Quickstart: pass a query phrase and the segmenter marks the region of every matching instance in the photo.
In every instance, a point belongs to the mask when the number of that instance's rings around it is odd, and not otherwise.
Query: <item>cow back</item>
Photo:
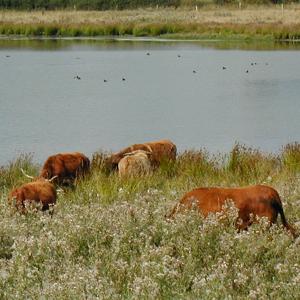
[[[119,176],[123,177],[126,176],[135,176],[142,175],[150,173],[151,169],[151,165],[150,160],[146,151],[140,150],[135,150],[122,158],[119,162],[118,164]]]
[[[49,208],[49,205],[53,205],[56,203],[57,195],[56,190],[53,184],[47,181],[39,180],[24,184],[20,187],[13,190],[11,192],[8,199],[11,204],[14,198],[15,200],[16,208],[23,212],[24,212],[25,208],[25,201],[39,203],[41,203],[43,211]]]
[[[171,216],[179,210],[195,207],[197,209],[206,217],[209,213],[213,213],[221,211],[226,201],[231,200],[237,208],[239,213],[239,217],[245,222],[248,222],[251,214],[261,217],[267,217],[271,222],[275,222],[277,218],[278,210],[276,207],[282,207],[280,198],[276,190],[271,187],[259,185],[240,188],[201,188],[195,189],[185,194],[173,211]]]
[[[74,179],[79,176],[84,174],[89,171],[90,166],[90,162],[88,158],[83,154],[78,152],[72,153],[60,153],[49,157],[46,161],[42,169],[40,176],[44,178],[49,179],[55,176],[59,177],[58,178],[58,183],[66,179]]]
[[[160,140],[158,141],[149,142],[141,144],[134,144],[130,146],[125,148],[118,152],[111,155],[107,160],[107,164],[106,164],[109,169],[116,169],[119,162],[126,154],[134,151],[141,150],[151,152],[151,164],[154,166],[159,166],[163,160],[176,160],[177,150],[176,145],[169,140]]]

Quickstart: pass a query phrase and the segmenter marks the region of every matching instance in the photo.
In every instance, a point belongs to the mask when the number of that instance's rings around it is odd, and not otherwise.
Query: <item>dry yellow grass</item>
[[[141,36],[159,36],[183,38],[206,39],[226,38],[241,39],[296,40],[300,39],[300,4],[285,6],[283,10],[281,6],[253,6],[240,9],[236,7],[218,7],[209,6],[196,10],[191,8],[145,9],[114,11],[75,11],[70,10],[60,11],[18,11],[4,10],[0,11],[0,35],[46,36],[111,36],[115,35],[120,36],[124,35]]]
[[[46,23],[65,24],[111,24],[116,23],[120,24],[133,23],[188,23],[203,24],[208,23],[229,24],[260,24],[277,23],[285,25],[294,25],[300,23],[300,5],[290,5],[284,7],[283,13],[281,6],[252,7],[243,9],[233,8],[212,8],[214,7],[199,8],[198,11],[186,8],[172,9],[144,9],[116,11],[30,11],[8,11],[2,10],[0,13],[0,23],[29,24],[38,23],[42,24]]]

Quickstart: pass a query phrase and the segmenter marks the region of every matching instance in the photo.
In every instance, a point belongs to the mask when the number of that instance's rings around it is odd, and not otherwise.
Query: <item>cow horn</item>
[[[56,175],[52,177],[52,178],[46,181],[51,182],[54,180],[54,179],[58,177],[58,175]]]
[[[135,153],[133,152],[128,152],[124,154],[124,157],[133,155]]]
[[[25,172],[21,167],[20,169],[21,171],[24,176],[31,179],[34,179],[34,177],[27,174]]]
[[[148,145],[146,145],[146,146],[150,153],[154,152],[153,151],[152,148]]]
[[[125,157],[135,155],[133,154],[137,153],[135,152],[140,150],[135,150],[135,151],[125,153],[124,156]],[[152,155],[152,152],[143,150],[143,154],[144,153],[148,155]]]

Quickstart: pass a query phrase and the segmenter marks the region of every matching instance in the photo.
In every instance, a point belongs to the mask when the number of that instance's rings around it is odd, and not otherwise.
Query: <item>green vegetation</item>
[[[98,25],[92,24],[70,25],[40,24],[0,24],[0,35],[23,35],[28,37],[35,36],[58,37],[79,37],[102,36],[118,36],[131,35],[135,37],[145,37],[143,36],[187,39],[224,39],[249,40],[253,39],[258,40],[296,40],[300,38],[300,25],[286,26],[279,24],[253,25],[248,26],[235,24],[180,24],[161,24],[157,23],[149,24],[106,24]]]
[[[57,9],[70,9],[93,10],[107,10],[116,9],[120,10],[125,9],[132,9],[146,7],[172,7],[193,6],[197,5],[201,6],[214,3],[220,5],[236,4],[238,0],[25,0],[0,0],[0,8],[11,9],[31,10],[40,9],[52,10]],[[269,4],[282,3],[282,0],[243,0],[243,4]],[[290,0],[286,1],[284,2],[286,3],[292,2]]]
[[[92,10],[122,9],[128,9],[140,7],[147,7],[159,5],[160,6],[173,6],[177,7],[180,3],[180,0],[116,0],[42,0],[44,1],[38,0],[0,0],[0,8],[28,9],[59,9],[72,8]]]
[[[167,8],[148,8],[128,10],[91,11],[75,10],[41,10],[19,11],[5,9],[0,12],[0,35],[17,35],[29,37],[74,37],[113,36],[157,37],[189,39],[215,39],[253,40],[285,40],[292,41],[299,40],[300,34],[300,26],[299,21],[300,15],[299,4],[292,4],[282,7],[278,5],[265,6],[261,7],[255,5],[247,6],[245,5],[241,8],[236,4],[231,6],[214,6],[200,7],[196,11],[195,7]]]
[[[205,220],[194,211],[178,215],[173,221],[168,221],[163,217],[186,191],[198,186],[239,186],[262,183],[273,186],[281,195],[287,219],[300,231],[300,180],[299,176],[300,154],[300,144],[289,144],[277,155],[264,153],[258,150],[236,145],[228,155],[210,155],[206,150],[182,152],[175,163],[164,163],[153,175],[143,178],[121,179],[115,174],[108,174],[104,166],[105,153],[94,153],[91,174],[73,189],[67,189],[60,193],[53,215],[34,211],[22,216],[7,205],[7,195],[10,189],[28,180],[20,172],[21,167],[29,174],[37,175],[40,166],[33,164],[31,156],[23,156],[0,169],[0,299],[44,298],[49,299],[237,299],[300,299],[300,264],[299,239],[295,240],[280,226],[275,225],[270,228],[263,218],[259,224],[254,225],[247,231],[238,233],[233,226],[237,211],[229,204],[226,213],[219,217],[213,216]]]

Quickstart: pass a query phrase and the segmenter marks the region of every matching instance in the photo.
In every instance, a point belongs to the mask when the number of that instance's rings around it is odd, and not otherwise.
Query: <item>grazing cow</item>
[[[18,188],[13,189],[8,196],[8,201],[12,204],[15,199],[15,205],[18,210],[23,213],[26,211],[25,206],[25,202],[27,201],[30,203],[36,203],[41,204],[43,211],[49,209],[49,205],[53,205],[56,203],[57,195],[56,190],[53,184],[47,180],[40,179],[36,181],[24,184]]]
[[[109,157],[107,161],[107,165],[109,169],[116,169],[120,160],[128,153],[132,152],[136,150],[143,150],[152,153],[151,158],[151,162],[154,167],[159,166],[163,160],[176,160],[177,149],[175,144],[168,140],[161,140],[140,144],[135,144],[123,149],[117,153],[113,154]]]
[[[169,217],[172,217],[176,212],[186,208],[190,209],[195,206],[205,217],[210,213],[220,212],[226,200],[232,200],[238,210],[238,217],[242,223],[238,225],[238,229],[246,229],[252,222],[250,214],[260,217],[267,217],[272,224],[276,222],[278,213],[279,213],[284,227],[294,235],[292,236],[296,236],[295,231],[287,222],[283,210],[282,204],[278,192],[271,187],[260,185],[255,186],[252,186],[240,188],[201,188],[195,189],[185,194],[178,204],[174,208]]]
[[[71,153],[61,153],[54,155],[50,156],[45,162],[40,174],[40,177],[47,179],[57,176],[54,182],[58,184],[64,184],[73,183],[78,177],[83,176],[89,171],[90,167],[90,162],[88,158],[84,154],[77,152]]]
[[[149,152],[142,150],[137,150],[130,153],[125,154],[125,156],[119,161],[118,166],[119,175],[120,177],[131,176],[136,176],[148,174],[151,172],[151,161],[150,163],[151,152]]]

